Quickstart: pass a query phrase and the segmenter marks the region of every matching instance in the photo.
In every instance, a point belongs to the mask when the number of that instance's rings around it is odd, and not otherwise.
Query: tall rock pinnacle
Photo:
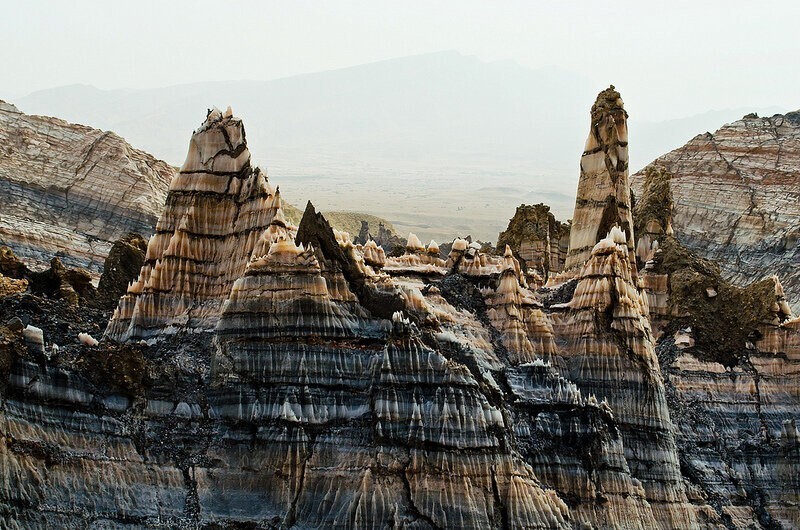
[[[242,275],[257,241],[279,211],[281,204],[279,192],[270,186],[264,173],[251,166],[243,123],[228,109],[224,114],[215,109],[210,112],[202,125],[192,136],[186,161],[171,182],[164,210],[148,245],[145,262],[137,279],[122,298],[107,328],[106,336],[118,341],[149,338],[182,331],[210,331],[220,317],[223,303],[237,278]]]
[[[565,265],[566,269],[581,267],[590,257],[594,245],[604,238],[614,225],[618,225],[624,231],[631,260],[634,264],[634,242],[630,192],[628,177],[628,148],[627,115],[620,95],[613,86],[600,92],[591,110],[591,128],[580,163],[580,175],[570,237],[569,249]]]

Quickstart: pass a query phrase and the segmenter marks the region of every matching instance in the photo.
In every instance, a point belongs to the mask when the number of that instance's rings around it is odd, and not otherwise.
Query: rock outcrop
[[[514,216],[510,219],[507,229],[499,234],[496,248],[497,252],[503,252],[507,244],[524,263],[526,267],[532,269],[546,281],[551,273],[557,273],[563,271],[569,246],[570,222],[563,223],[555,219],[548,206],[540,203],[532,206],[526,205],[520,205],[516,210]]]
[[[117,305],[121,297],[125,295],[128,287],[137,278],[144,261],[147,248],[147,241],[139,234],[130,233],[119,240],[115,241],[104,263],[103,272],[99,280],[95,305],[107,309],[113,310]]]
[[[593,247],[617,224],[625,234],[632,262],[634,253],[633,224],[631,214],[631,199],[628,178],[628,143],[627,116],[620,94],[612,86],[599,94],[591,110],[591,126],[580,165],[580,174],[575,207],[570,234],[569,250],[565,262],[565,269],[578,269],[590,258]]]
[[[647,168],[642,194],[633,212],[638,234],[637,259],[645,264],[640,276],[649,307],[662,374],[666,384],[669,409],[675,423],[675,438],[690,501],[697,507],[698,518],[733,528],[796,528],[800,516],[793,503],[796,487],[790,485],[795,479],[791,448],[795,415],[800,406],[796,392],[799,358],[795,346],[798,329],[779,279],[774,276],[739,288],[724,278],[717,263],[698,256],[672,236],[672,197],[669,174],[663,168]],[[702,479],[713,469],[714,480]]]
[[[669,176],[669,184],[674,202],[673,228],[678,241],[701,256],[714,260],[719,264],[724,277],[739,285],[745,285],[765,274],[777,274],[795,304],[800,303],[800,273],[796,265],[800,258],[800,114],[796,112],[765,118],[749,115],[714,132],[699,135],[683,146],[657,159],[646,169],[630,177],[636,197],[640,197],[645,186],[646,175],[654,168],[662,168]],[[800,310],[800,305],[794,305],[795,312]]]
[[[45,267],[55,253],[66,266],[88,268],[94,274],[99,274],[105,258],[114,242],[129,232],[151,235],[174,171],[169,165],[133,148],[117,135],[47,117],[23,114],[10,104],[0,101],[0,195],[0,244],[9,246],[31,267]]]

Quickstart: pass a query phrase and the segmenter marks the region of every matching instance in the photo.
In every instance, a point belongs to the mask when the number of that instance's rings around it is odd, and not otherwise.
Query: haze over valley
[[[73,85],[38,91],[12,102],[25,113],[53,116],[117,133],[135,146],[175,166],[182,165],[186,150],[185,139],[197,126],[197,109],[230,106],[244,120],[255,163],[266,169],[288,201],[302,208],[309,199],[325,211],[351,210],[373,214],[391,221],[402,235],[412,230],[424,239],[444,240],[467,235],[494,242],[519,204],[547,203],[560,220],[571,218],[579,170],[575,161],[582,153],[587,127],[587,110],[601,86],[576,73],[556,68],[530,69],[510,61],[490,62],[449,50],[267,81],[218,81],[149,89],[102,90],[86,85]],[[630,129],[635,135],[630,147],[632,172],[700,133],[712,131],[753,111],[766,116],[792,109],[770,107],[715,110],[665,121],[649,121],[647,115],[630,107]]]

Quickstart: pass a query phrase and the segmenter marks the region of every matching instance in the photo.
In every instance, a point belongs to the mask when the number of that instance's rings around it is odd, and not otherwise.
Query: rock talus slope
[[[117,135],[53,118],[23,114],[10,104],[0,101],[0,195],[0,243],[7,245],[32,266],[46,264],[56,252],[65,264],[87,268],[98,273],[114,241],[130,232],[151,234],[174,171],[169,165],[133,148]]]
[[[744,285],[765,273],[778,274],[797,311],[800,310],[800,242],[800,112],[761,118],[749,115],[714,132],[699,135],[680,148],[666,154],[652,162],[650,166],[664,168],[670,176],[670,185],[675,205],[673,220],[675,234],[682,244],[702,256],[717,261],[722,269],[724,276],[739,285]],[[646,169],[630,177],[637,198],[643,190]]]

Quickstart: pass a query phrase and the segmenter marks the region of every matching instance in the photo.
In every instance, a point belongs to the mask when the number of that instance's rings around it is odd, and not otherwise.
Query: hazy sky
[[[0,0],[0,99],[13,100],[36,90],[80,82],[105,89],[155,87],[209,80],[271,79],[295,74],[350,66],[387,58],[451,49],[486,60],[512,60],[529,67],[553,66],[581,73],[602,88],[612,82],[622,91],[627,106],[654,120],[690,115],[712,109],[774,106],[800,108],[800,40],[797,30],[800,19],[800,2],[676,1],[552,2],[400,1],[269,1],[247,2],[175,1],[64,1]]]

